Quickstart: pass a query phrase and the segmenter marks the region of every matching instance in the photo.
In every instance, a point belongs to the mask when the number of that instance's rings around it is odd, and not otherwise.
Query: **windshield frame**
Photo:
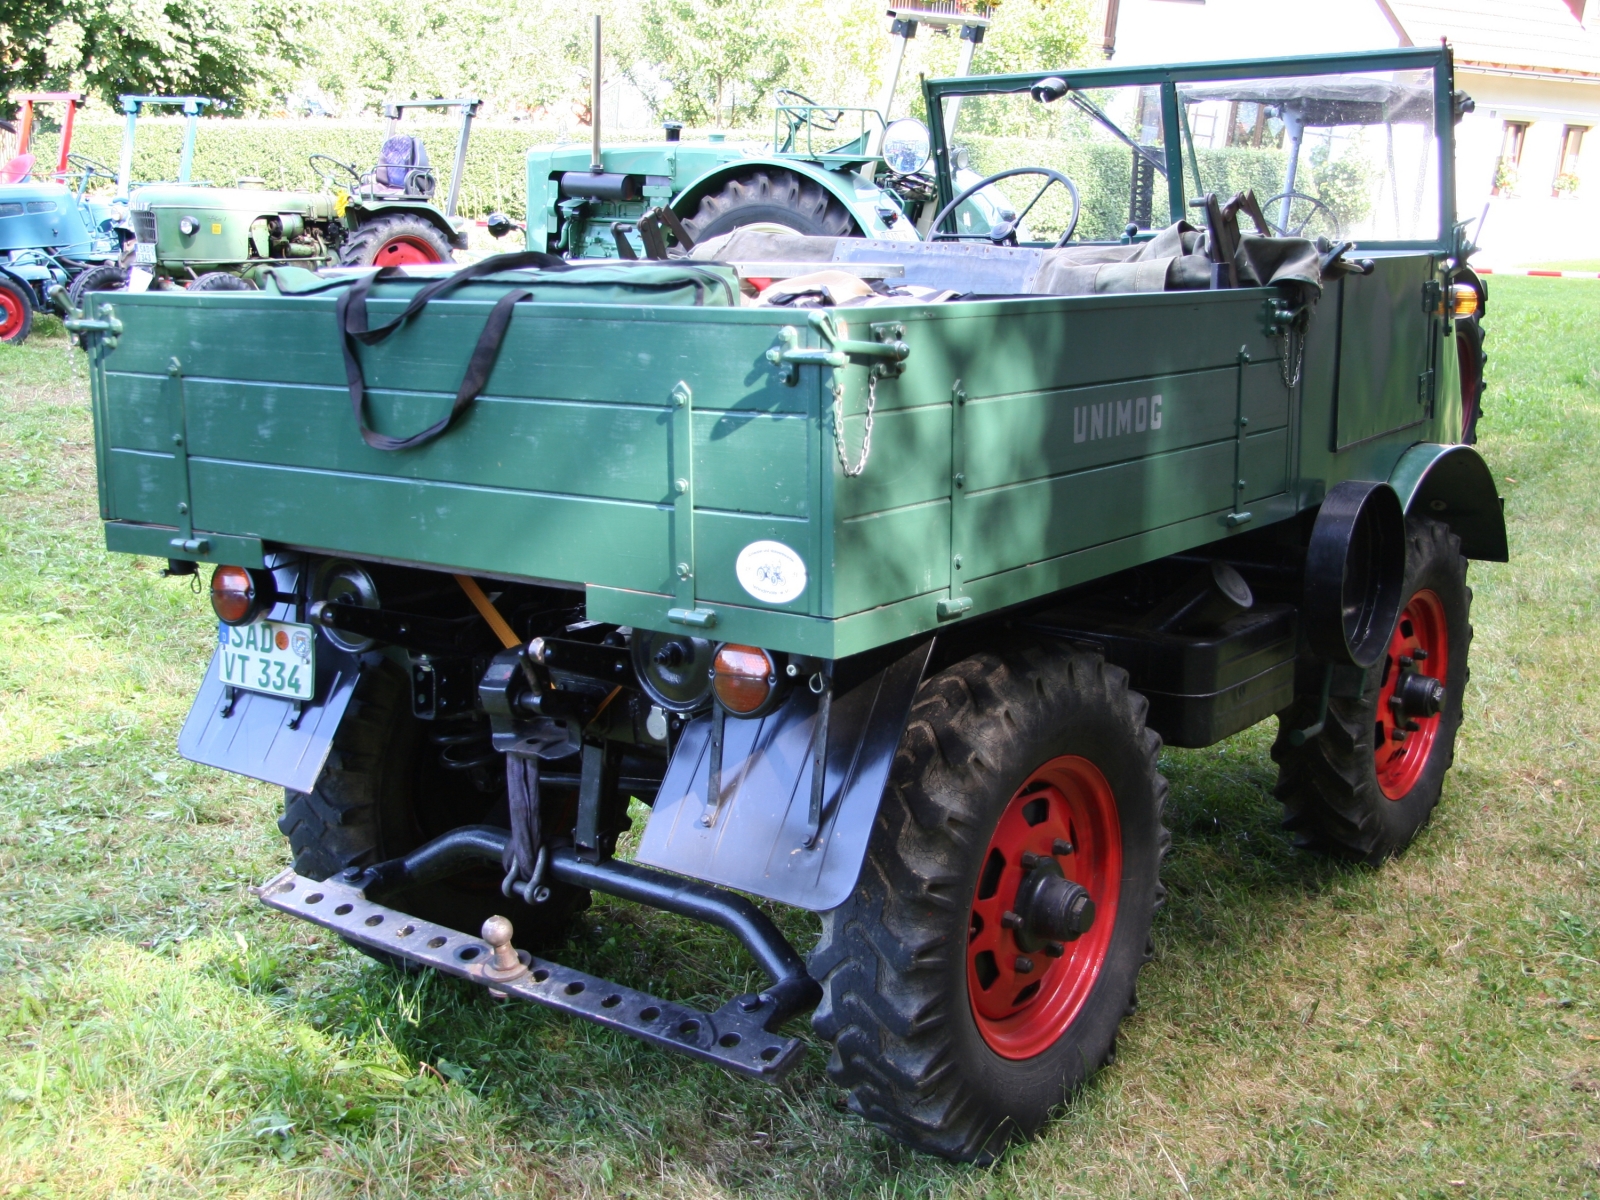
[[[1436,237],[1417,240],[1365,240],[1363,249],[1430,250],[1457,255],[1463,239],[1455,208],[1454,109],[1454,57],[1448,46],[1381,51],[1119,68],[1072,69],[924,80],[923,86],[939,207],[945,207],[955,195],[945,104],[947,98],[1024,94],[1045,79],[1060,79],[1075,93],[1101,88],[1155,85],[1160,89],[1170,224],[1184,218],[1189,208],[1183,179],[1195,176],[1179,112],[1178,85],[1403,70],[1433,71],[1434,133],[1438,146],[1439,217]],[[1059,102],[1073,103],[1070,93]]]

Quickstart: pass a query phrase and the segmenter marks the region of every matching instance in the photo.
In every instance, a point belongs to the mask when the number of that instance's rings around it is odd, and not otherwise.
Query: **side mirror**
[[[1069,87],[1066,81],[1058,77],[1048,77],[1039,81],[1029,89],[1029,93],[1033,100],[1042,103],[1051,103],[1061,99],[1068,93]]]
[[[497,240],[522,227],[513,221],[503,213],[496,212],[489,214],[486,223],[487,230],[492,237]]]
[[[901,118],[887,125],[882,141],[881,154],[892,171],[900,176],[913,175],[927,166],[931,152],[931,136],[926,124],[914,118]]]

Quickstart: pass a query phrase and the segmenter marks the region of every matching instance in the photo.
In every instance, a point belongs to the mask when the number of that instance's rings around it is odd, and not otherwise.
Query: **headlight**
[[[192,236],[198,232],[199,228],[199,223],[194,217],[185,215],[179,221],[179,229],[182,234],[186,236]]]

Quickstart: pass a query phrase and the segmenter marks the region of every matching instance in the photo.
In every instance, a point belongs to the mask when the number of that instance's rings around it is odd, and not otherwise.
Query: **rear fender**
[[[442,212],[430,205],[415,202],[395,201],[390,202],[378,201],[357,202],[353,200],[346,207],[347,218],[354,215],[353,229],[376,218],[393,214],[403,214],[417,217],[433,225],[447,240],[451,246],[457,249],[465,249],[469,241],[465,230],[458,230]]]
[[[934,643],[929,639],[887,647],[837,663],[827,743],[827,764],[821,827],[813,848],[806,848],[818,698],[802,682],[770,716],[753,720],[727,719],[724,734],[723,796],[711,826],[705,825],[711,717],[690,721],[676,747],[636,855],[640,862],[817,912],[839,906],[855,886],[891,768]]]
[[[1509,562],[1508,541],[1502,500],[1499,496],[1490,469],[1480,454],[1470,446],[1421,443],[1405,452],[1388,480],[1399,496],[1406,514],[1446,521],[1461,540],[1462,552],[1467,558],[1499,562]]]
[[[853,171],[830,170],[804,159],[770,156],[745,158],[716,167],[690,181],[671,203],[671,209],[681,217],[692,217],[697,210],[701,197],[718,190],[729,180],[759,168],[782,169],[817,183],[842,203],[851,214],[862,236],[876,238],[892,236],[889,228],[876,209],[886,193]]]

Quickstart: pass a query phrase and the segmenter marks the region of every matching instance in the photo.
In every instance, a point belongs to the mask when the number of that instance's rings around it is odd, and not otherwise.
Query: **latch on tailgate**
[[[796,326],[785,326],[778,333],[778,344],[767,350],[766,359],[779,368],[780,379],[789,385],[797,382],[799,365],[814,365],[844,368],[853,360],[864,360],[873,364],[873,373],[879,377],[899,375],[903,369],[902,364],[909,355],[911,347],[903,340],[904,326],[894,322],[880,323],[870,326],[875,340],[869,341],[842,337],[829,310],[812,310],[807,315],[808,322],[828,344],[827,348],[803,348],[799,346],[800,332]]]

